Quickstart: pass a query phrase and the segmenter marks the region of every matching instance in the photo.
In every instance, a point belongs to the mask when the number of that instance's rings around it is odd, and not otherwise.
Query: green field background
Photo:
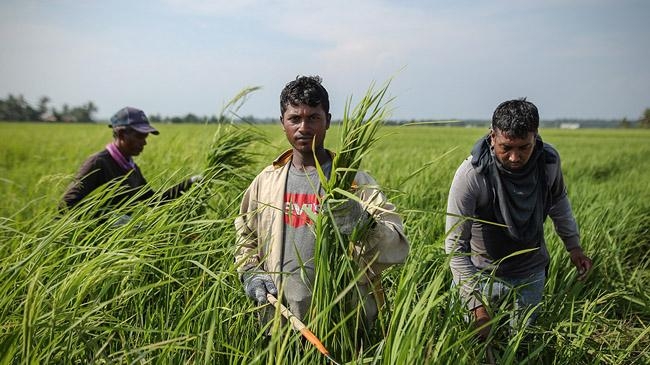
[[[322,361],[313,350],[303,348],[298,336],[287,332],[286,341],[264,341],[255,325],[254,306],[245,297],[232,266],[233,230],[231,224],[237,208],[238,194],[212,196],[220,208],[185,215],[186,225],[175,227],[172,216],[141,219],[152,224],[139,233],[101,231],[83,237],[78,233],[86,228],[56,218],[60,198],[82,161],[111,141],[111,130],[103,125],[71,125],[0,123],[0,217],[2,245],[0,255],[0,363],[224,363],[309,364]],[[580,228],[584,251],[594,259],[594,268],[587,282],[580,283],[549,221],[545,231],[552,259],[542,313],[529,338],[500,338],[490,345],[477,342],[472,328],[464,323],[462,310],[450,304],[455,294],[449,287],[450,275],[443,250],[446,197],[455,170],[485,129],[420,126],[386,126],[380,130],[381,139],[361,166],[378,180],[403,216],[412,251],[406,265],[388,271],[384,279],[392,312],[384,328],[387,340],[350,360],[355,363],[481,363],[488,350],[495,352],[499,363],[650,363],[650,295],[647,291],[650,277],[650,130],[540,130],[541,137],[560,151],[569,195]],[[217,125],[158,125],[161,135],[150,137],[143,153],[135,159],[154,189],[166,188],[188,176],[203,171]],[[269,140],[250,147],[256,158],[249,170],[258,171],[288,146],[280,125],[256,126]],[[337,150],[338,126],[331,126],[325,146]],[[189,243],[182,237],[194,229],[202,237]],[[191,200],[181,208],[191,210]]]

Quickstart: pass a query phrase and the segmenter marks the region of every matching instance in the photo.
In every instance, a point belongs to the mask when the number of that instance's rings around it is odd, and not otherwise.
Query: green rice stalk
[[[362,345],[368,347],[368,342],[363,337],[363,319],[365,314],[361,303],[356,304],[355,297],[360,297],[357,284],[365,268],[360,268],[354,258],[354,244],[362,244],[359,233],[354,231],[351,237],[343,237],[334,225],[330,214],[322,214],[317,217],[314,226],[316,236],[315,249],[315,275],[309,327],[324,343],[336,359],[343,361],[350,361],[356,357]],[[323,207],[327,206],[328,202],[347,197],[346,192],[353,191],[353,183],[356,172],[366,154],[370,151],[377,140],[377,133],[388,113],[388,107],[385,98],[389,83],[375,92],[373,84],[357,106],[351,110],[351,98],[347,101],[341,128],[340,148],[332,163],[332,173],[328,181],[325,177],[321,168],[317,166],[325,193],[322,203]]]

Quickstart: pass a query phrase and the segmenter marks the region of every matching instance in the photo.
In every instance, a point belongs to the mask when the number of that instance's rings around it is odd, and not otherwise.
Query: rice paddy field
[[[276,316],[270,337],[258,326],[256,305],[245,296],[233,263],[235,235],[233,226],[242,192],[255,174],[288,146],[280,125],[254,127],[254,130],[212,125],[157,125],[162,134],[150,137],[146,149],[136,160],[153,189],[164,189],[195,173],[206,173],[211,178],[172,203],[156,207],[137,207],[129,224],[116,228],[110,224],[124,212],[118,210],[105,222],[92,218],[91,208],[60,214],[56,211],[63,193],[82,161],[111,140],[111,132],[105,125],[68,125],[0,123],[0,364],[326,364],[328,360]],[[486,343],[478,341],[475,329],[465,322],[465,311],[458,305],[444,248],[446,195],[455,170],[485,129],[420,126],[382,126],[379,140],[363,159],[362,168],[373,174],[403,216],[412,251],[406,262],[383,273],[388,308],[383,311],[372,340],[356,347],[341,342],[336,327],[315,333],[341,364],[474,364],[492,362],[500,364],[650,364],[650,130],[540,130],[542,137],[560,151],[569,195],[581,232],[583,248],[595,264],[586,282],[580,282],[560,241],[547,221],[546,237],[552,259],[541,314],[534,327],[510,336],[497,315],[494,336]],[[340,126],[331,127],[325,145],[336,151]],[[231,136],[251,135],[254,141],[238,140],[227,140]]]

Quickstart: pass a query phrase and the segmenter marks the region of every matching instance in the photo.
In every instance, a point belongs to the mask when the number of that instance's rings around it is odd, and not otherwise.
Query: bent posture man
[[[102,209],[110,209],[120,206],[129,199],[135,197],[139,201],[145,200],[154,196],[155,192],[147,186],[147,182],[132,157],[139,155],[143,150],[149,134],[159,135],[158,130],[151,126],[147,117],[143,111],[132,107],[124,107],[111,117],[111,126],[113,133],[113,141],[106,145],[105,149],[90,156],[82,165],[75,178],[63,196],[62,208],[71,208],[80,203],[86,196],[99,187],[110,182],[119,182],[120,186],[115,195],[111,197],[107,205]],[[168,190],[162,194],[161,199],[163,201],[178,197],[195,182],[201,178],[197,175]]]
[[[455,285],[461,285],[461,295],[475,319],[477,325],[483,325],[491,320],[482,297],[494,303],[516,287],[516,309],[512,325],[522,312],[541,303],[545,278],[545,270],[549,263],[549,255],[545,244],[543,224],[547,216],[551,217],[557,232],[583,280],[593,263],[581,250],[578,228],[567,195],[560,164],[560,156],[552,146],[543,142],[538,133],[539,119],[537,107],[523,99],[507,101],[499,105],[493,114],[491,132],[476,143],[469,157],[460,166],[456,172],[449,193],[447,211],[446,228],[449,234],[446,240],[446,253],[453,254],[450,263]],[[499,223],[505,227],[473,220],[462,220],[458,216]],[[480,332],[481,337],[486,337],[491,329],[485,325]],[[537,314],[535,310],[527,323],[533,322]]]

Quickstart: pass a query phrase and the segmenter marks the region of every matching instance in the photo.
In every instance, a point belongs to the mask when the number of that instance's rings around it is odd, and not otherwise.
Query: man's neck
[[[291,163],[298,168],[307,169],[311,167],[315,167],[316,165],[313,152],[305,153],[298,151],[294,149]],[[320,165],[321,165],[329,161],[331,158],[329,154],[324,148],[321,148],[316,151],[316,157]]]
[[[116,147],[125,159],[129,160],[131,157],[125,150],[125,149],[118,139],[117,141],[117,139],[113,141],[114,146]]]

